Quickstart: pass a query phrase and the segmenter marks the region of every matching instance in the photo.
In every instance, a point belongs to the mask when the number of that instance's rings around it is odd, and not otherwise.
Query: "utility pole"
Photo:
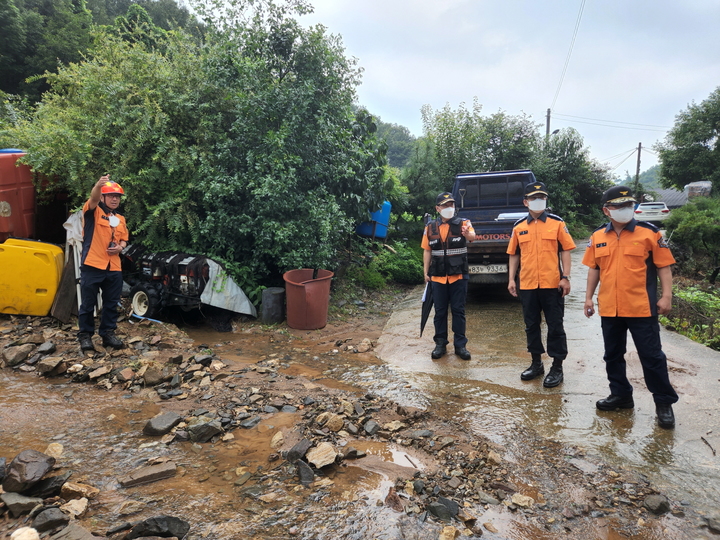
[[[547,109],[546,120],[546,138],[549,137],[550,131],[550,125],[551,109],[549,108]]]
[[[635,194],[638,199],[639,203],[643,202],[644,195],[640,191],[640,183],[639,178],[640,172],[641,156],[641,152],[642,144],[641,141],[638,145],[637,156],[637,161],[635,183]]]

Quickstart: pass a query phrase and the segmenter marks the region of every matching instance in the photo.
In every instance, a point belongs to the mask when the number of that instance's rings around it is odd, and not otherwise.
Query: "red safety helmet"
[[[101,194],[105,195],[106,194],[119,194],[123,195],[124,191],[122,187],[116,182],[108,181],[101,187]]]

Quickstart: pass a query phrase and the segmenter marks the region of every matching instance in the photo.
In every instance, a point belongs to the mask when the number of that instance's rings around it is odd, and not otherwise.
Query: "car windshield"
[[[664,209],[666,205],[664,204],[666,203],[643,203],[640,205],[642,208],[649,209]]]

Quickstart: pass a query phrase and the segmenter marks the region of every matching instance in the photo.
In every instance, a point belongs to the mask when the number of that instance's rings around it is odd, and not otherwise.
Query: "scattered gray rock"
[[[62,486],[66,483],[73,473],[73,471],[69,471],[61,475],[49,477],[42,480],[28,489],[25,493],[27,496],[43,498],[43,499],[58,495],[60,494]]]
[[[303,439],[297,443],[287,452],[286,459],[289,463],[293,463],[300,459],[304,457],[309,449],[312,445],[311,441],[307,439]]]
[[[477,491],[477,495],[481,503],[484,504],[496,505],[500,504],[500,500],[483,491]]]
[[[22,493],[30,487],[41,480],[46,473],[51,470],[57,460],[52,457],[32,449],[28,449],[23,451],[15,457],[7,468],[6,475],[2,485],[3,489],[7,492],[13,492]]]
[[[59,356],[49,356],[37,362],[36,368],[39,373],[44,374],[48,374],[52,372],[63,362],[63,358]]]
[[[34,509],[37,505],[42,505],[42,499],[33,497],[29,497],[13,492],[9,492],[0,494],[0,499],[7,507],[11,514],[15,517],[28,513]]]
[[[154,417],[147,422],[143,429],[143,434],[151,436],[161,436],[168,433],[183,420],[182,416],[174,412],[165,412]]]
[[[67,527],[49,538],[52,540],[101,540],[101,537],[96,537],[89,531],[77,523],[72,521]]]
[[[171,477],[175,475],[177,467],[174,462],[165,462],[167,463],[158,464],[140,468],[123,477],[119,478],[118,481],[123,487],[130,487],[142,484],[149,483]]]
[[[25,360],[35,348],[34,344],[29,343],[24,345],[9,347],[3,349],[3,357],[6,364],[10,367],[16,366]]]
[[[716,517],[710,517],[706,519],[706,522],[708,527],[712,532],[716,533],[720,533],[720,517],[714,516]]]
[[[454,501],[445,497],[440,496],[437,501],[447,507],[450,514],[453,517],[457,516],[459,512],[460,508],[457,502]]]
[[[192,441],[200,443],[206,442],[216,435],[223,432],[222,426],[220,420],[211,418],[207,416],[200,416],[192,419],[188,424],[187,430]]]
[[[169,537],[184,538],[190,530],[190,525],[185,521],[176,517],[164,515],[150,518],[134,526],[124,539],[129,540],[150,536]]]
[[[668,512],[670,508],[669,502],[665,496],[657,494],[653,494],[645,498],[643,504],[648,510],[657,515],[659,515]]]
[[[309,465],[299,458],[296,462],[300,483],[305,486],[309,486],[313,482],[315,478],[315,474]]]
[[[428,509],[429,513],[442,521],[450,522],[452,518],[450,511],[445,505],[439,502],[435,501],[428,505]]]
[[[373,420],[370,420],[365,423],[363,427],[365,431],[368,435],[373,435],[380,431],[381,427],[377,422]]]
[[[46,341],[38,347],[36,353],[44,355],[49,355],[53,354],[56,350],[55,344],[51,341]]]
[[[246,429],[250,429],[256,426],[262,420],[260,416],[255,416],[246,420],[245,420],[239,424],[242,428]]]
[[[32,527],[39,532],[45,532],[66,526],[70,522],[70,518],[57,507],[51,507],[44,510],[36,516],[32,523]]]

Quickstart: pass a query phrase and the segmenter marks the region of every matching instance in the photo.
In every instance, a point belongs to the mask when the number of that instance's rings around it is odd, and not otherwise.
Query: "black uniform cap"
[[[455,202],[454,198],[450,192],[444,192],[439,194],[436,200],[436,205],[439,206],[448,202]]]
[[[535,182],[525,185],[525,191],[524,196],[527,197],[537,194],[542,194],[548,196],[546,185],[542,182]]]
[[[637,202],[633,196],[630,188],[626,186],[614,186],[604,192],[601,201],[602,205],[613,204],[621,204],[627,202]]]

